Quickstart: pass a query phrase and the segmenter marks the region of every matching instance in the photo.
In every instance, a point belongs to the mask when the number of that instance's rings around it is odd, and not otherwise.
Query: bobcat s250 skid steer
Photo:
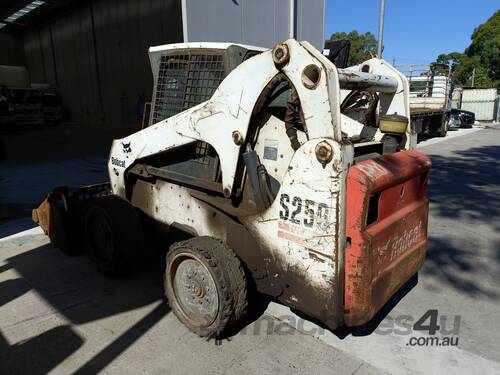
[[[339,69],[309,43],[290,39],[269,50],[247,46],[215,43],[177,44],[149,48],[154,84],[149,126],[112,144],[108,165],[110,182],[73,190],[64,187],[54,190],[33,213],[35,221],[43,227],[55,245],[73,253],[81,242],[101,271],[111,274],[122,270],[140,257],[143,234],[141,215],[187,234],[188,239],[173,244],[167,253],[164,283],[170,306],[180,320],[194,332],[202,336],[220,336],[243,317],[247,304],[247,286],[250,282],[261,292],[334,328],[340,325],[355,326],[367,322],[424,263],[427,239],[428,202],[426,196],[430,160],[415,150],[416,138],[409,125],[409,90],[406,78],[385,61],[374,58],[352,68]]]

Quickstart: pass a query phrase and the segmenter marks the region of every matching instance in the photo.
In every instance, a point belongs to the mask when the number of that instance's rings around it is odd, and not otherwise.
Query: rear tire
[[[244,270],[239,259],[223,242],[210,237],[198,237],[173,244],[166,258],[166,267],[164,280],[165,294],[174,313],[183,324],[193,332],[202,337],[221,337],[232,327],[244,317],[247,305],[247,283]]]
[[[106,196],[95,200],[86,210],[84,228],[85,244],[89,258],[95,262],[98,270],[103,274],[112,276],[125,273],[129,268],[133,261],[142,249],[144,240],[143,230],[140,218],[135,208],[126,201],[114,196]]]
[[[441,137],[445,137],[447,134],[448,129],[449,125],[449,116],[444,115],[443,117],[441,125],[437,132],[438,136]]]

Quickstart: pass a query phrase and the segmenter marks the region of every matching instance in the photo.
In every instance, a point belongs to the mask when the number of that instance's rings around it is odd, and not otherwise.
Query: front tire
[[[243,318],[247,305],[247,284],[245,274],[241,262],[232,251],[223,242],[210,237],[198,237],[176,243],[171,246],[166,258],[166,267],[164,280],[166,296],[173,311],[180,321],[193,332],[202,337],[220,337]]]
[[[106,275],[113,276],[125,273],[129,268],[133,261],[140,252],[143,246],[144,238],[142,224],[136,209],[127,202],[115,196],[106,196],[95,200],[86,211],[84,227],[85,241],[86,248],[89,258],[95,262],[97,267],[98,271]]]

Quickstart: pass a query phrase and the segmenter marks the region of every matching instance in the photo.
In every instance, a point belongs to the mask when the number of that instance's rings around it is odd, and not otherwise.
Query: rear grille
[[[160,62],[160,67],[153,100],[154,106],[153,110],[152,123],[156,123],[210,99],[224,77],[225,73],[224,58],[222,53],[202,51],[196,52],[197,51],[175,54],[162,56]]]

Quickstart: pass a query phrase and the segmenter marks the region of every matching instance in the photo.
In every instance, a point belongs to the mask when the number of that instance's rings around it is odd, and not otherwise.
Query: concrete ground
[[[433,168],[429,190],[430,212],[428,260],[417,278],[408,283],[369,325],[354,330],[344,329],[330,332],[297,315],[281,305],[271,303],[260,317],[236,335],[222,341],[206,340],[194,336],[177,321],[162,298],[162,261],[156,258],[140,267],[132,277],[125,279],[108,279],[98,274],[93,265],[85,256],[68,257],[53,248],[38,227],[18,233],[32,224],[22,214],[41,199],[45,192],[55,184],[95,182],[106,175],[103,167],[107,147],[93,144],[85,155],[69,146],[65,152],[73,156],[60,163],[57,155],[38,161],[28,156],[23,163],[0,164],[0,205],[11,204],[0,224],[0,269],[0,374],[93,373],[100,371],[107,373],[312,373],[357,374],[500,373],[500,334],[497,329],[500,320],[500,126],[489,128],[462,129],[442,139],[427,139],[419,144],[420,150],[432,156]],[[431,346],[426,332],[411,327],[427,310],[437,309],[439,329],[435,336],[441,340],[447,337],[458,338],[458,346]],[[41,144],[55,142],[65,146],[64,138],[54,133],[48,141],[40,132]],[[22,149],[23,137],[8,143],[15,153]],[[413,340],[423,344],[413,346]]]

